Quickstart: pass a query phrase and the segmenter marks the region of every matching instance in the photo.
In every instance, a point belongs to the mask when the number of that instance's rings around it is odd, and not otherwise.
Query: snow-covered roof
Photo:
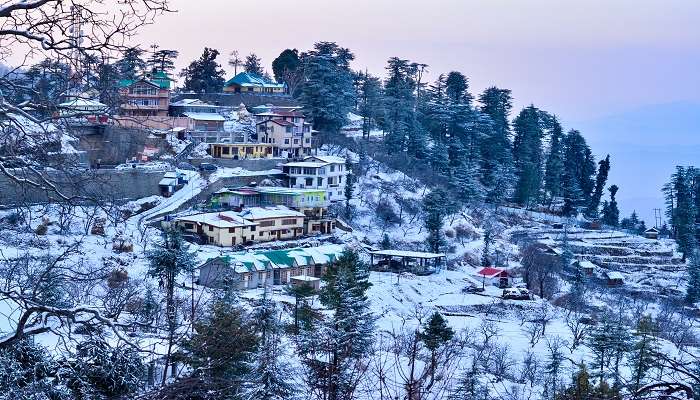
[[[325,163],[319,162],[309,162],[303,161],[301,162],[292,162],[284,164],[284,166],[291,167],[297,167],[316,168],[320,168],[325,166],[329,164]]]
[[[403,257],[412,258],[429,259],[436,258],[445,257],[445,254],[441,253],[418,252],[416,251],[390,250],[377,250],[370,253],[377,255],[395,257]]]
[[[486,267],[476,272],[476,275],[491,278],[500,276],[505,273],[507,276],[507,272],[505,269],[490,267]]]
[[[106,105],[96,100],[90,99],[77,98],[75,99],[58,104],[58,107],[61,108],[78,109],[85,108],[99,109],[106,108],[108,107]]]
[[[292,280],[304,282],[309,282],[320,281],[320,278],[315,277],[311,276],[294,276],[290,278]]]
[[[578,263],[581,268],[591,269],[595,269],[597,266],[593,263],[590,261],[586,260],[585,260],[578,261]]]
[[[272,207],[252,207],[244,209],[240,214],[241,217],[252,220],[277,218],[292,217],[304,217],[305,214],[288,208],[283,206],[276,206]]]
[[[224,84],[224,87],[226,87],[234,85],[238,85],[244,87],[256,87],[279,88],[283,88],[287,85],[283,83],[278,83],[273,80],[257,74],[248,72],[239,73]]]
[[[166,173],[166,176],[159,181],[159,185],[162,186],[176,186],[177,184],[177,177],[168,177]]]
[[[225,212],[206,213],[190,215],[188,216],[178,217],[174,220],[179,221],[198,223],[209,225],[220,228],[228,228],[258,225],[255,223],[247,220],[235,213],[230,211],[223,211]]]
[[[171,103],[171,106],[180,107],[197,107],[216,108],[220,108],[220,106],[208,103],[200,99],[193,99],[187,98],[189,99],[183,99],[174,103]]]
[[[261,271],[269,269],[274,269],[299,267],[328,264],[335,261],[344,251],[344,246],[332,244],[328,244],[310,248],[298,248],[279,250],[256,251],[243,254],[233,254],[224,256],[219,258],[229,264],[237,273]]]
[[[192,112],[188,112],[183,114],[186,116],[194,120],[205,121],[222,121],[220,122],[226,121],[224,117],[217,113],[204,113]]]
[[[335,156],[331,156],[328,155],[324,156],[310,156],[305,158],[304,161],[313,160],[319,160],[322,162],[330,164],[332,163],[336,163],[345,164],[346,160],[346,159],[341,157]]]
[[[623,275],[619,272],[615,271],[609,271],[604,274],[606,275],[608,279],[613,280],[622,280],[624,279]]]

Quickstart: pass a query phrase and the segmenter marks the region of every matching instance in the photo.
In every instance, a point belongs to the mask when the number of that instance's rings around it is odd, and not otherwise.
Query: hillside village
[[[19,83],[36,86],[35,92],[4,92],[0,98],[0,184],[0,398],[37,399],[475,399],[696,399],[700,286],[700,260],[696,253],[697,170],[680,168],[666,190],[670,203],[667,221],[647,225],[634,214],[621,218],[615,195],[625,184],[608,182],[608,170],[618,167],[609,156],[596,158],[581,132],[565,130],[555,115],[530,105],[512,116],[511,90],[492,87],[472,96],[466,75],[454,70],[426,84],[426,65],[390,57],[385,78],[351,70],[352,52],[333,43],[321,41],[305,53],[286,48],[272,63],[271,74],[254,53],[242,61],[235,51],[229,62],[236,72],[228,77],[216,61],[219,51],[209,48],[178,75],[174,69],[177,50],[122,48],[118,61],[85,71],[50,60],[3,76],[3,89]],[[70,54],[78,64],[89,62],[82,54]]]

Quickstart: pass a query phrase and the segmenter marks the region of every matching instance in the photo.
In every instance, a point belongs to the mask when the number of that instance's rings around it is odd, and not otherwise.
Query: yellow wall
[[[217,143],[215,144],[210,144],[210,151],[212,156],[216,158],[227,158],[232,159],[237,155],[239,159],[248,158],[265,158],[272,155],[272,146],[268,144],[255,143],[245,144],[223,144]],[[228,148],[229,150],[229,154],[224,154],[223,149]],[[237,152],[232,151],[236,147]],[[251,150],[251,154],[247,152]]]
[[[247,226],[246,227],[224,228],[220,228],[204,224],[202,226],[202,234],[208,238],[207,243],[226,247],[230,247],[236,245],[241,245],[248,241],[254,241],[258,238],[254,236],[255,232],[251,232],[251,227]],[[184,221],[176,221],[176,225],[181,228],[186,232],[195,234],[199,234],[197,230],[197,224],[192,222]],[[192,229],[187,229],[185,224],[192,224]],[[233,232],[229,232],[232,228]],[[243,239],[245,236],[245,242]]]
[[[299,237],[304,234],[304,217],[287,217],[283,218],[277,218],[254,220],[250,220],[259,224],[257,227],[257,231],[255,235],[255,241],[260,241],[262,242],[267,241],[291,239]],[[291,225],[283,225],[283,220],[290,220],[295,219],[295,224]],[[281,230],[287,230],[287,233],[280,233],[279,239],[276,232]],[[270,221],[274,223],[274,225],[266,226],[260,226],[265,225],[266,221]]]

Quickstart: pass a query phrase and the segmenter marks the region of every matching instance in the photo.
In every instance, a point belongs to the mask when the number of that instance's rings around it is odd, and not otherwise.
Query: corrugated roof
[[[219,114],[215,113],[204,113],[192,112],[188,112],[183,114],[186,116],[194,120],[205,121],[213,121],[220,122],[225,121],[225,118]]]
[[[241,72],[229,80],[224,84],[224,87],[235,85],[246,87],[255,87],[278,88],[284,88],[286,84],[275,82],[257,74],[246,72]]]

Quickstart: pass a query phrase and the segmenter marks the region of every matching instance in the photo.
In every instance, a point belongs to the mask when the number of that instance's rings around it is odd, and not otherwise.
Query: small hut
[[[380,271],[405,272],[410,272],[419,275],[425,275],[433,273],[440,269],[445,264],[445,254],[441,253],[432,253],[411,251],[393,250],[378,250],[369,252],[371,259],[370,264],[373,269]]]
[[[659,236],[660,231],[656,228],[654,227],[652,227],[644,231],[644,237],[648,239],[652,239],[657,240]]]
[[[308,285],[312,288],[317,291],[320,289],[320,278],[311,276],[293,276],[289,279],[292,286],[299,286]]]
[[[500,288],[505,288],[510,286],[511,281],[511,277],[506,269],[491,267],[484,267],[475,274],[482,283],[482,287],[488,285],[496,286]]]
[[[623,276],[620,272],[614,271],[609,271],[604,273],[606,280],[607,286],[612,287],[622,286],[624,284],[624,280]]]

